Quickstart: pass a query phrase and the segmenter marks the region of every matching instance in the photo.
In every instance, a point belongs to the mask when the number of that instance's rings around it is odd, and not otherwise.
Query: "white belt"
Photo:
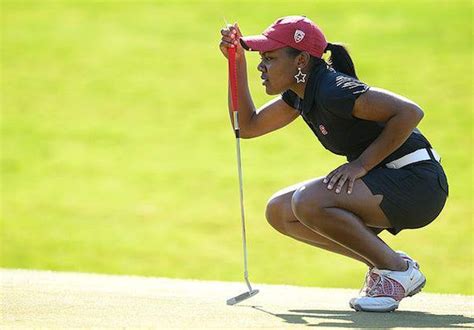
[[[431,159],[430,154],[429,154],[427,149],[419,149],[400,158],[386,164],[384,165],[388,168],[393,169],[398,169],[413,163]],[[441,158],[440,157],[433,148],[431,151],[436,161],[439,162]]]

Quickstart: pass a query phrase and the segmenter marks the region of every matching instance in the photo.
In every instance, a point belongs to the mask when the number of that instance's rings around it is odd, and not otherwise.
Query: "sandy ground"
[[[357,294],[357,290],[339,289],[328,289],[275,285],[254,285],[260,292],[256,296],[235,306],[226,306],[226,300],[247,290],[243,283],[180,280],[131,276],[118,276],[57,272],[0,269],[1,328],[28,327],[52,327],[56,328],[75,327],[105,327],[200,328],[236,328],[267,328],[271,329],[316,327],[329,328],[444,328],[474,327],[474,296],[422,294],[403,300],[395,313],[375,313],[353,312],[348,305],[348,300]]]

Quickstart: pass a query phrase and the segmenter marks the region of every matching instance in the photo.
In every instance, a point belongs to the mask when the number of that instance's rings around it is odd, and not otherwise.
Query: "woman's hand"
[[[355,180],[367,174],[367,170],[364,168],[359,160],[354,160],[354,161],[344,164],[340,166],[328,174],[323,181],[324,183],[328,183],[327,188],[331,190],[335,187],[335,192],[340,193],[347,180],[348,186],[347,193],[351,194]]]
[[[228,24],[225,28],[221,29],[221,34],[222,36],[221,41],[219,46],[221,51],[226,58],[228,58],[228,47],[232,47],[236,48],[236,59],[244,57],[244,50],[240,43],[239,39],[242,35],[239,28],[237,23],[233,24],[235,25]]]

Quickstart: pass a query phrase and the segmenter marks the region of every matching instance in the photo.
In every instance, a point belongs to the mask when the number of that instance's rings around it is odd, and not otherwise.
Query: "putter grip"
[[[232,48],[228,48],[228,62],[229,76],[231,92],[232,109],[234,112],[238,111],[238,102],[237,85],[237,81],[236,58],[236,48],[234,47],[230,47]]]

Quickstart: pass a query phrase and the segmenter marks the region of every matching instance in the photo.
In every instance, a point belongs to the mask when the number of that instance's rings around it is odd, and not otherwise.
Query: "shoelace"
[[[366,274],[363,286],[362,287],[359,291],[359,295],[366,294],[370,288],[370,281],[372,280],[371,276],[372,274],[373,268],[369,268],[369,269]]]

